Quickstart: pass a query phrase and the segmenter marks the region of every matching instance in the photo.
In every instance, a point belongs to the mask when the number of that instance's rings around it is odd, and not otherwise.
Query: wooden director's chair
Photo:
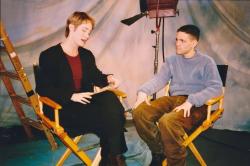
[[[69,137],[69,136],[64,130],[63,126],[60,125],[59,118],[59,112],[62,107],[58,104],[52,100],[47,97],[41,97],[37,95],[39,99],[40,103],[40,112],[36,112],[37,115],[40,119],[41,123],[43,123],[51,132],[52,133],[58,137],[61,142],[65,145],[67,149],[58,161],[56,165],[59,166],[63,165],[64,162],[69,156],[72,152],[86,165],[89,166],[97,166],[101,158],[100,154],[101,148],[98,150],[94,159],[95,160],[91,160],[88,156],[84,151],[84,150],[78,147],[78,144],[82,136],[82,135],[77,136],[73,139]],[[52,120],[45,116],[42,109],[42,105],[46,105],[54,109],[54,120]],[[109,89],[109,87],[104,87],[106,88],[98,89],[99,91],[97,92],[103,92],[101,91],[109,90],[113,92],[118,96],[120,100],[127,97],[125,93],[121,91],[112,89]],[[38,65],[33,65],[34,73],[35,77],[35,81],[36,83],[39,79],[39,70],[40,70]]]
[[[217,65],[218,70],[223,84],[223,92],[221,96],[214,98],[211,99],[206,102],[207,108],[207,117],[200,126],[198,126],[189,136],[186,132],[184,136],[184,142],[181,144],[185,147],[189,147],[191,151],[200,164],[202,166],[207,166],[206,162],[204,160],[199,152],[196,148],[193,142],[195,138],[196,138],[204,131],[211,127],[217,119],[218,120],[222,115],[224,110],[223,105],[225,89],[227,72],[228,68],[228,65]],[[163,161],[162,166],[167,166],[167,159]],[[168,90],[166,90],[168,93],[169,86],[169,84],[166,89]],[[212,106],[215,106],[215,108],[212,108]],[[216,109],[214,110],[212,112],[212,109]]]

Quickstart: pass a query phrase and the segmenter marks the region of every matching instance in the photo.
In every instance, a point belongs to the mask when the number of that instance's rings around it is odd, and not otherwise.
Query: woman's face
[[[80,24],[76,29],[74,25],[70,24],[69,26],[73,26],[72,28],[70,27],[70,35],[72,38],[75,44],[82,47],[84,46],[86,42],[89,38],[90,34],[92,30],[92,24],[88,21],[86,22],[85,22],[81,24]]]

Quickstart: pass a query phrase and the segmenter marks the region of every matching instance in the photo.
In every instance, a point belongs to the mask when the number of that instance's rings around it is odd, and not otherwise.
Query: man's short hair
[[[199,41],[200,31],[200,30],[197,26],[193,25],[189,24],[191,25],[185,25],[181,27],[176,31],[179,32],[184,32],[191,35],[198,41]]]
[[[69,24],[73,24],[75,27],[76,28],[83,23],[85,23],[90,22],[92,26],[93,29],[95,25],[95,20],[86,13],[85,12],[75,11],[67,20],[66,25],[65,36],[68,37],[69,33]]]

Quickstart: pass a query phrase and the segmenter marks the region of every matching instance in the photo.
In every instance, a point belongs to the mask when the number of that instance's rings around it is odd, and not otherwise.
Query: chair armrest
[[[59,110],[63,107],[57,103],[49,98],[47,97],[39,97],[39,99],[42,103],[47,105],[51,107],[55,110]]]
[[[128,95],[124,92],[120,90],[116,89],[112,89],[108,90],[111,91],[117,96],[122,98],[126,98],[127,96]]]
[[[61,105],[58,104],[47,97],[39,97],[39,100],[43,103],[53,108],[54,110],[55,123],[55,127],[53,127],[56,132],[62,131],[60,126],[59,123],[59,110],[62,108]],[[48,121],[48,119],[43,119],[46,120]]]
[[[97,94],[95,93],[100,93],[106,91],[107,90],[113,92],[114,94],[120,98],[126,98],[127,97],[126,93],[123,92],[123,91],[116,89],[115,90],[112,86],[108,85],[108,86],[102,88],[95,86],[94,87],[94,93]]]
[[[217,103],[223,98],[224,98],[224,95],[221,95],[221,96],[209,99],[205,104],[209,106],[212,105],[216,104]]]

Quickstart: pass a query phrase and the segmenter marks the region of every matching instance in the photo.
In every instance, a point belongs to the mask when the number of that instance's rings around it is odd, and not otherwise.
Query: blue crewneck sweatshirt
[[[140,91],[144,92],[148,95],[152,95],[152,94],[157,92],[166,86],[166,85],[171,79],[170,86],[170,96],[184,95],[188,95],[187,101],[188,101],[193,105],[197,107],[204,105],[206,101],[213,97],[221,95],[222,91],[222,82],[216,65],[214,61],[210,56],[204,55],[197,51],[196,51],[194,56],[191,58],[185,58],[181,55],[176,55],[170,56],[166,58],[166,62],[162,64],[160,71],[149,81],[145,83],[139,88],[138,92]]]

